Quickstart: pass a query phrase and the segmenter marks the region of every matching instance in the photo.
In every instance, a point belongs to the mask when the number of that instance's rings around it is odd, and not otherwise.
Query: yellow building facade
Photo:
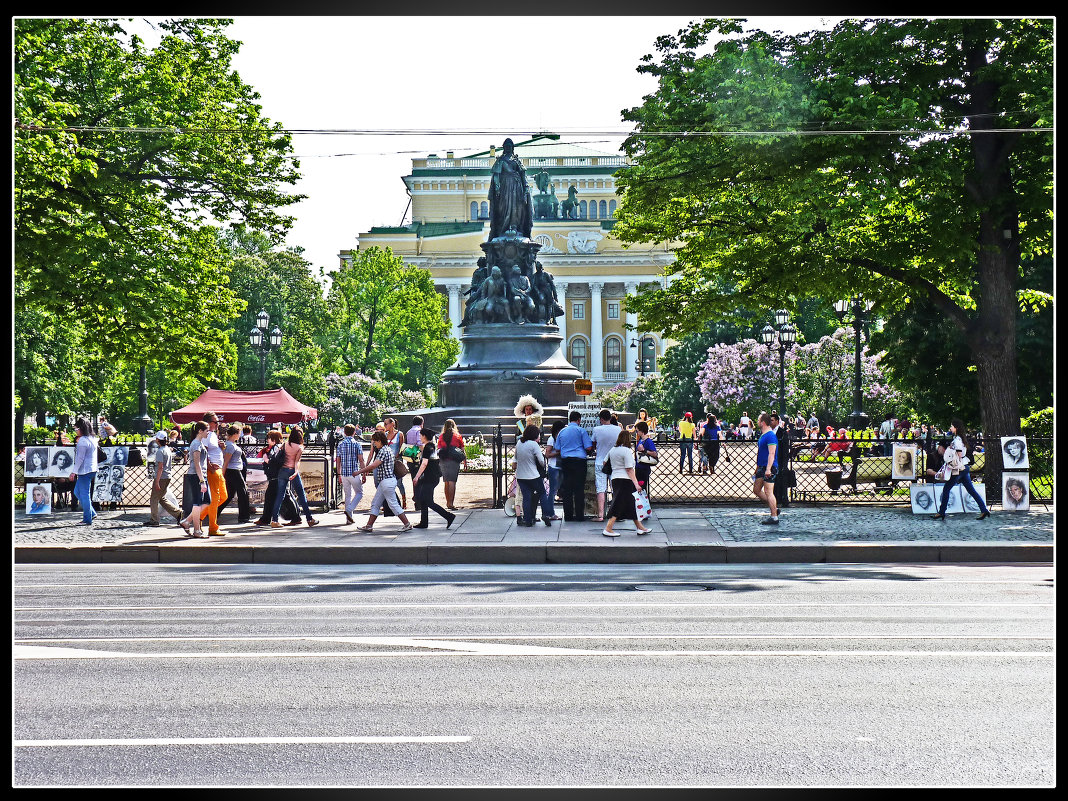
[[[551,134],[515,144],[515,152],[523,161],[532,194],[537,196],[536,175],[544,172],[559,204],[563,205],[573,187],[576,204],[571,218],[535,219],[530,237],[542,245],[537,258],[554,277],[564,316],[558,319],[567,359],[599,388],[659,372],[659,361],[668,342],[656,331],[638,330],[636,316],[625,311],[625,298],[665,284],[664,268],[675,259],[666,246],[633,245],[626,249],[612,235],[618,201],[613,173],[627,163],[624,157],[561,142]],[[488,199],[492,166],[500,151],[491,150],[457,157],[453,152],[413,159],[411,173],[403,178],[411,199],[411,223],[395,227],[376,227],[358,236],[358,249],[389,247],[406,262],[429,271],[439,292],[448,298],[448,314],[458,339],[471,277],[489,231]],[[342,264],[352,258],[350,250],[339,253]]]

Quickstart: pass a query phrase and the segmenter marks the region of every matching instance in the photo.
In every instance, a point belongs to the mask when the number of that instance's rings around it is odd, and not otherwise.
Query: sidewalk
[[[317,514],[320,525],[310,528],[304,525],[276,529],[236,524],[236,515],[228,511],[221,522],[227,536],[191,540],[176,526],[146,527],[147,509],[101,513],[91,527],[80,525],[81,513],[64,512],[32,517],[19,510],[13,514],[15,563],[469,564],[684,563],[894,563],[1053,562],[1054,517],[1052,508],[1020,512],[996,511],[981,523],[968,514],[952,515],[943,522],[913,515],[908,508],[801,506],[795,504],[781,514],[779,526],[760,525],[767,509],[753,505],[704,507],[684,506],[656,508],[648,523],[652,533],[638,537],[632,524],[616,524],[620,538],[603,537],[601,523],[538,523],[532,528],[520,527],[501,510],[478,508],[459,511],[451,529],[432,513],[429,529],[402,532],[395,517],[378,518],[373,534],[356,531],[338,510]],[[357,525],[367,519],[357,512]]]

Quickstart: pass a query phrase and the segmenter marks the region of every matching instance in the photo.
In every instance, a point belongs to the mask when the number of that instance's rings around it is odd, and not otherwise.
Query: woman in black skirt
[[[420,511],[420,522],[412,527],[422,529],[428,528],[428,511],[432,509],[441,517],[446,520],[446,528],[450,528],[456,517],[434,501],[434,492],[442,474],[440,467],[441,463],[434,445],[436,434],[432,429],[424,428],[419,431],[422,455],[418,470],[413,477],[415,501]]]
[[[616,520],[623,519],[633,520],[639,534],[649,533],[650,529],[646,527],[638,520],[633,493],[641,489],[635,473],[635,458],[631,446],[631,433],[624,429],[617,438],[616,446],[609,450],[606,461],[610,460],[612,469],[611,478],[613,499],[603,533],[604,536],[615,537],[620,535],[612,530]]]

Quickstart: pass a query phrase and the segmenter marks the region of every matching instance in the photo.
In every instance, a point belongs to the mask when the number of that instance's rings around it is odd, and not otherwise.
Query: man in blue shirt
[[[582,417],[581,412],[575,410],[569,414],[569,424],[556,436],[554,448],[559,452],[558,462],[562,472],[561,495],[563,502],[565,522],[581,522],[586,519],[584,513],[585,501],[584,494],[587,469],[587,455],[593,448],[593,442],[589,434],[578,424]]]
[[[762,525],[778,525],[778,516],[774,491],[774,484],[778,470],[778,440],[771,426],[771,419],[769,414],[763,412],[758,419],[758,424],[761,435],[758,441],[757,462],[757,469],[753,477],[754,481],[753,492],[757,497],[768,505],[770,512],[770,517],[761,521]]]

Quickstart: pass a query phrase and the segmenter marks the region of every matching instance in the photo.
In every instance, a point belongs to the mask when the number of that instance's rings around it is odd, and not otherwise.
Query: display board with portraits
[[[28,483],[26,485],[26,514],[50,514],[52,511],[52,485],[49,483]]]
[[[49,477],[51,460],[50,448],[47,446],[28,446],[25,451],[24,468],[24,474],[27,479],[35,478],[40,479]]]
[[[70,474],[74,472],[75,456],[75,448],[72,446],[54,446],[49,448],[49,470],[48,475],[52,478],[69,478]]]
[[[910,485],[910,493],[911,509],[914,514],[937,514],[940,505],[945,483],[919,483]],[[976,513],[980,511],[975,499],[958,483],[951,489],[946,508],[946,514],[963,513]],[[978,482],[973,485],[985,504],[986,500],[985,484]]]
[[[1002,472],[1002,508],[1007,511],[1029,511],[1030,494],[1028,473],[1008,472]]]
[[[1003,461],[1003,468],[1008,471],[1029,469],[1029,460],[1026,439],[1022,436],[1001,437],[1001,442]]]
[[[126,468],[124,464],[103,464],[98,469],[93,489],[92,500],[97,503],[121,503],[124,490]]]
[[[914,445],[903,443],[894,443],[892,449],[892,457],[891,478],[895,480],[906,480],[911,481],[916,479],[917,465],[917,453]]]

